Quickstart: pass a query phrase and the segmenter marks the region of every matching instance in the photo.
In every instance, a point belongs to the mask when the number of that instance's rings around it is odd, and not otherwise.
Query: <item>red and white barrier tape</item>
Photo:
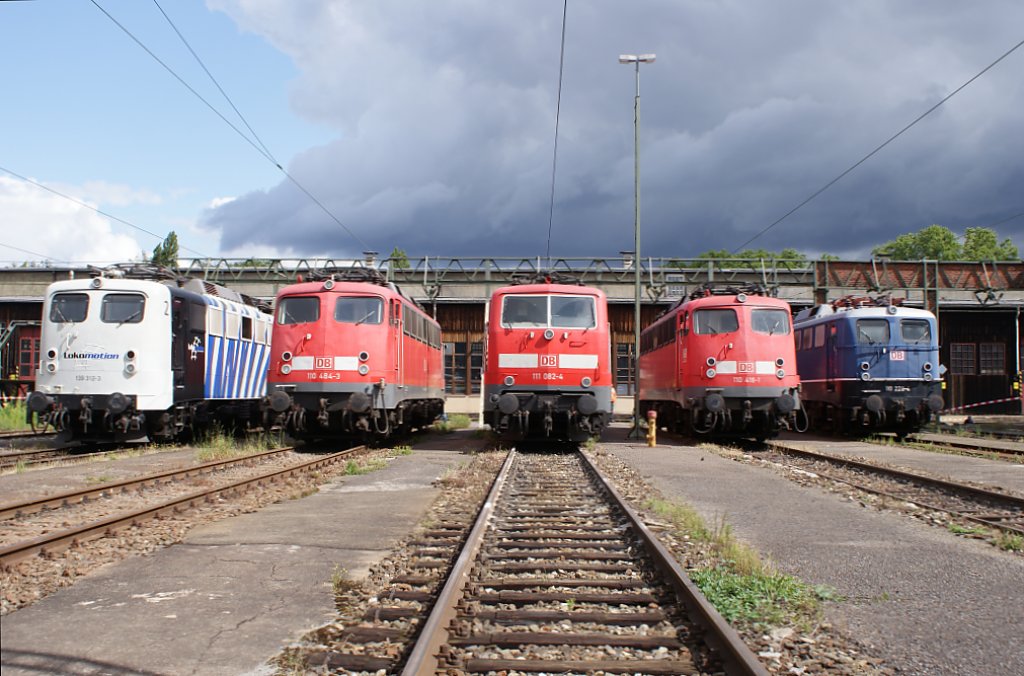
[[[961,411],[968,409],[993,404],[1021,401],[1021,397],[1017,396],[1011,397],[974,403],[962,406],[945,409],[940,412],[943,414]]]

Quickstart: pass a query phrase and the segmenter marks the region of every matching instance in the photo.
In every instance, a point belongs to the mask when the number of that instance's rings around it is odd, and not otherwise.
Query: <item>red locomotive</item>
[[[531,283],[500,288],[492,294],[488,311],[483,407],[485,419],[496,432],[510,438],[548,438],[578,441],[600,434],[612,414],[613,382],[610,367],[610,344],[606,295],[598,289],[546,281],[542,283]]]
[[[443,412],[444,392],[441,333],[439,324],[375,271],[352,270],[346,277],[331,276],[319,281],[300,283],[283,288],[277,295],[268,382],[269,423],[281,425],[295,438],[354,436],[366,440],[381,439],[432,423]]]
[[[733,434],[762,440],[776,435],[781,428],[798,428],[800,382],[798,377],[790,305],[784,301],[767,296],[761,286],[719,289],[706,285],[665,313],[641,334],[639,387],[641,412],[656,410],[659,424],[675,431],[689,431],[699,434]],[[806,416],[800,416],[805,429]]]

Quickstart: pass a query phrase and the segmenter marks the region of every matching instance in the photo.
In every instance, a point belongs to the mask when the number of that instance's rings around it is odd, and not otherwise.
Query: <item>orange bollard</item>
[[[657,418],[657,414],[656,410],[649,410],[647,413],[647,423],[648,427],[647,432],[647,443],[648,447],[656,447]]]

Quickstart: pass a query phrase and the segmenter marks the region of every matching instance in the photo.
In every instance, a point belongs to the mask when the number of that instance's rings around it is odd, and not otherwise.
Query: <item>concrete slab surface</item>
[[[414,454],[395,458],[383,469],[363,475],[342,477],[321,487],[319,493],[197,528],[181,544],[112,565],[39,602],[0,619],[1,640],[0,663],[4,676],[36,674],[215,674],[270,673],[264,662],[305,632],[331,620],[334,611],[331,581],[335,569],[345,569],[352,579],[364,578],[371,566],[386,556],[397,542],[414,528],[439,491],[431,483],[465,456],[461,453],[482,443],[464,432],[450,435],[431,435],[416,444]]]
[[[959,537],[904,516],[867,509],[839,494],[801,486],[763,468],[734,461],[663,436],[655,449],[625,439],[625,429],[615,426],[606,433],[601,447],[626,462],[667,496],[694,506],[710,525],[725,520],[738,538],[752,545],[781,570],[812,584],[832,586],[847,600],[828,604],[827,615],[832,622],[890,659],[905,674],[936,676],[951,675],[1006,676],[1024,674],[1024,558],[980,542]],[[980,459],[957,458],[968,464]]]

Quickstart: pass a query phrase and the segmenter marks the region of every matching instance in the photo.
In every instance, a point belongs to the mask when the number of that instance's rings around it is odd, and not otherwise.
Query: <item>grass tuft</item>
[[[231,431],[227,431],[215,425],[208,431],[200,435],[193,444],[196,449],[196,457],[199,462],[209,462],[251,455],[273,449],[281,446],[280,439],[272,435],[257,435],[242,437],[236,437]]]
[[[1015,552],[1024,551],[1024,536],[1012,533],[1005,532],[1001,532],[996,538],[995,542],[998,547],[1005,551],[1013,551]]]
[[[823,598],[819,589],[806,584],[791,576],[763,571],[747,574],[737,573],[727,565],[721,565],[716,567],[692,571],[689,576],[728,622],[742,626],[761,628],[802,623],[807,617],[817,614],[819,601]],[[830,596],[834,596],[833,592],[825,592]]]
[[[0,408],[0,430],[5,431],[17,431],[30,429],[26,419],[26,408],[24,402],[19,401]]]
[[[442,433],[450,433],[456,430],[469,428],[471,424],[471,420],[469,416],[465,414],[453,414],[442,419],[435,421],[433,425],[434,429]]]

